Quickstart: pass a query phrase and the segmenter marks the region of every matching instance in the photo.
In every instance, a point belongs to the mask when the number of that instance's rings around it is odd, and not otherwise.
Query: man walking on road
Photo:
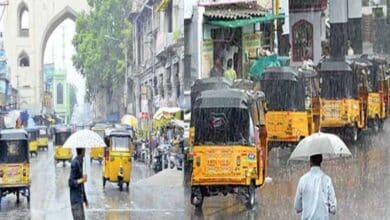
[[[310,164],[311,168],[310,171],[300,178],[297,189],[294,206],[297,213],[301,213],[301,220],[329,220],[329,214],[336,214],[337,203],[333,186],[332,182],[330,177],[325,174],[320,168],[322,160],[322,155],[314,155],[310,157]]]
[[[77,155],[72,161],[71,166],[71,170],[69,179],[68,183],[70,188],[70,195],[72,215],[74,220],[84,220],[85,218],[83,203],[88,207],[88,203],[84,187],[84,183],[87,182],[87,175],[83,175],[83,171],[82,167],[83,165],[83,159],[85,155],[85,149],[77,148]]]

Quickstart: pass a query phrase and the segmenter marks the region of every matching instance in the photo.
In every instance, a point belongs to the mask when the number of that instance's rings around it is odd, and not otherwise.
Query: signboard
[[[204,6],[218,5],[227,4],[244,3],[252,3],[257,1],[255,0],[199,0],[199,5]]]
[[[261,46],[261,40],[260,33],[245,33],[247,34],[243,34],[243,40],[242,38],[243,44],[244,53],[246,57],[246,58],[244,62],[244,71],[249,70],[253,62],[253,59],[248,59],[257,57],[257,51]]]
[[[213,40],[211,39],[205,39],[207,40],[203,40],[202,55],[202,78],[207,78],[209,75],[209,73],[213,65]]]
[[[322,10],[326,9],[327,5],[327,0],[290,0],[289,2],[289,6],[290,12],[305,11]],[[338,1],[335,1],[335,3],[337,2],[338,4]]]

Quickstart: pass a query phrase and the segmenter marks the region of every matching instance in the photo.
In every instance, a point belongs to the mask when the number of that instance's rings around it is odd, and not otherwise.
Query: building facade
[[[133,60],[130,70],[130,89],[129,94],[132,94],[128,111],[138,117],[142,116],[149,119],[157,109],[161,107],[177,107],[180,103],[180,99],[183,97],[185,80],[184,73],[184,0],[162,0],[160,1],[145,1],[145,3],[134,3],[132,12],[129,18],[133,25]]]

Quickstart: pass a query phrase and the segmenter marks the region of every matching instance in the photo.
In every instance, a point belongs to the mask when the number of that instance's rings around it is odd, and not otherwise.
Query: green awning
[[[270,22],[277,19],[283,19],[286,17],[283,15],[275,15],[271,14],[273,15],[269,15],[258,17],[254,17],[246,19],[212,19],[208,20],[207,24],[223,27],[234,28],[246,26],[258,23],[265,23]]]

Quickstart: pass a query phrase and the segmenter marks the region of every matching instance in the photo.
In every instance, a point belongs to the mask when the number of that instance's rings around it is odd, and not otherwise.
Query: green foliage
[[[131,8],[131,0],[87,0],[92,9],[88,13],[84,12],[79,15],[76,21],[76,34],[73,40],[73,44],[75,47],[76,53],[73,58],[73,64],[87,80],[86,90],[87,88],[86,97],[89,101],[94,99],[97,91],[104,89],[112,93],[123,86],[125,71],[125,45],[127,44],[129,48],[127,52],[130,61],[131,55],[131,25],[127,18]]]

